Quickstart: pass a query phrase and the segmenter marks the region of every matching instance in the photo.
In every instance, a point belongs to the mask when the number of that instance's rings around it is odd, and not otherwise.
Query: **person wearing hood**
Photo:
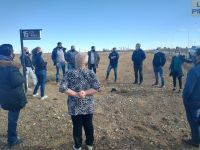
[[[63,47],[61,42],[58,42],[57,45],[58,46],[53,49],[51,57],[53,61],[54,66],[56,66],[56,82],[58,83],[60,80],[60,73],[62,69],[63,77],[66,71],[66,65],[67,63],[65,58],[66,54],[66,48]]]
[[[37,97],[39,94],[37,92],[40,86],[41,101],[42,100],[46,99],[49,97],[46,95],[45,94],[46,77],[47,63],[48,62],[45,62],[42,56],[42,51],[40,47],[37,47],[32,50],[32,58],[33,64],[35,67],[35,71],[37,78],[37,83],[34,90],[33,95],[33,97]]]
[[[155,83],[152,85],[155,86],[159,85],[158,73],[160,75],[161,83],[160,87],[163,88],[165,84],[164,81],[163,66],[165,65],[166,61],[166,57],[164,53],[162,51],[161,53],[161,49],[160,47],[156,49],[153,60],[153,66],[155,79]]]
[[[70,50],[68,52],[67,50],[66,56],[66,60],[68,64],[68,70],[75,69],[75,57],[78,53],[79,52],[75,50],[75,46],[73,45],[72,45]]]
[[[93,70],[96,74],[96,68],[98,68],[98,65],[100,61],[100,57],[98,53],[97,51],[96,53],[96,49],[95,46],[92,46],[91,49],[92,50],[88,52],[88,57],[89,55],[88,60],[88,66],[89,70]]]
[[[29,52],[28,48],[26,47],[23,48],[24,52],[24,61],[23,63],[22,55],[20,56],[21,64],[24,65],[25,65],[26,69],[26,82],[28,90],[28,91],[32,91],[31,87],[30,89],[29,86],[29,75],[32,79],[33,83],[34,87],[35,87],[37,83],[37,79],[35,73],[34,74],[34,69],[33,64],[31,58],[31,54]]]
[[[21,109],[24,108],[27,102],[23,85],[25,83],[25,79],[22,75],[19,70],[20,64],[16,64],[13,60],[14,59],[13,46],[10,44],[4,44],[0,45],[0,102],[1,108],[5,109],[3,110],[8,110],[8,124],[7,137],[8,147],[10,148],[23,142],[22,141],[18,136],[17,131],[17,125],[20,114]],[[1,124],[3,123],[1,120]]]
[[[141,44],[137,43],[136,46],[136,50],[134,51],[132,55],[132,59],[134,67],[135,79],[134,84],[138,84],[138,72],[140,77],[139,81],[139,84],[142,84],[143,80],[143,62],[146,58],[145,52],[141,49]]]
[[[195,66],[190,69],[187,75],[186,81],[182,96],[183,97],[183,101],[186,113],[186,116],[191,129],[191,139],[185,140],[184,141],[185,143],[195,147],[199,147],[200,141],[200,49],[198,49],[196,50],[195,59]]]

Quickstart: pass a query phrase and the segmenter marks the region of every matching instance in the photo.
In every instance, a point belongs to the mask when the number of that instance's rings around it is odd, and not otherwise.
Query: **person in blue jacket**
[[[136,49],[133,53],[132,55],[132,59],[134,66],[135,79],[134,84],[138,84],[138,74],[139,72],[140,79],[139,84],[142,84],[143,80],[143,62],[146,58],[145,52],[141,49],[141,44],[137,43],[136,45]]]
[[[195,62],[195,66],[189,70],[188,74],[187,75],[186,81],[182,96],[187,118],[188,121],[191,129],[191,132],[192,138],[187,140],[184,140],[184,142],[195,147],[199,147],[200,141],[200,48],[196,50]]]
[[[154,55],[153,62],[153,66],[155,78],[155,84],[154,82],[153,86],[157,86],[159,84],[158,75],[159,73],[161,80],[161,88],[164,87],[165,83],[164,82],[163,65],[164,66],[166,62],[166,57],[164,53],[160,51],[162,50],[161,49],[159,46],[156,50],[155,54]]]
[[[114,78],[115,83],[117,80],[117,71],[118,63],[119,55],[116,49],[116,48],[115,46],[112,50],[112,51],[109,55],[108,57],[110,61],[109,65],[107,69],[106,80],[108,80],[109,74],[112,68],[113,70],[114,68],[114,73],[115,79]]]

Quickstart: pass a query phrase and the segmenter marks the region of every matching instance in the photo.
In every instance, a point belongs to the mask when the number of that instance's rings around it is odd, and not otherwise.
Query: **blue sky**
[[[125,47],[134,48],[137,42],[141,43],[143,49],[151,49],[160,46],[172,47],[179,46],[184,47],[194,45],[200,45],[200,18],[191,16],[192,0],[1,0],[0,3],[0,36],[0,43],[11,43],[18,53],[20,49],[19,29],[42,29],[42,39],[34,41],[24,41],[24,45],[31,49],[37,46],[39,46],[43,48],[45,52],[51,52],[58,41],[61,41],[66,48],[69,49],[71,45],[75,45],[77,50],[84,51],[89,50],[92,45],[96,46],[98,50],[102,50],[102,48]]]

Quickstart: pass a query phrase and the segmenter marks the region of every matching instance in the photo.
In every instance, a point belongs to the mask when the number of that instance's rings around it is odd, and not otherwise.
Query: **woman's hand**
[[[86,97],[86,92],[85,91],[81,91],[78,93],[80,98],[83,99]]]

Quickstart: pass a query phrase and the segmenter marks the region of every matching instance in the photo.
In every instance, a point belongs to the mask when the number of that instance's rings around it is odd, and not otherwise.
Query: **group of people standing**
[[[100,83],[96,75],[96,68],[98,67],[100,60],[99,54],[95,51],[95,46],[92,46],[88,54],[79,52],[75,50],[75,46],[71,46],[71,49],[68,51],[63,47],[61,42],[58,42],[52,53],[52,58],[53,62],[56,67],[56,82],[59,83],[59,91],[68,95],[68,112],[71,117],[73,126],[73,135],[74,141],[73,150],[81,150],[82,140],[82,127],[85,131],[86,140],[85,142],[88,150],[93,150],[94,140],[93,115],[95,111],[94,106],[94,99],[93,95],[97,93],[100,89]],[[8,44],[2,44],[0,47],[0,104],[3,109],[8,110],[8,146],[11,147],[19,144],[23,141],[17,137],[17,123],[21,109],[25,107],[27,101],[23,86],[25,80],[19,70],[19,65],[16,65],[13,60],[15,55],[14,54],[12,45]],[[192,134],[192,139],[186,140],[185,142],[193,146],[198,147],[200,143],[200,133],[199,129],[200,125],[200,93],[199,95],[200,87],[200,49],[198,49],[195,56],[195,66],[189,71],[185,87],[183,91],[183,99],[188,121],[190,125]],[[23,59],[21,56],[22,65],[25,65],[27,76],[27,87],[28,85],[28,74],[32,77],[34,86],[33,97],[38,96],[38,90],[40,86],[41,99],[43,100],[47,98],[45,92],[47,63],[43,57],[41,47],[37,47],[32,50],[32,60],[28,48],[24,48],[25,55]],[[178,77],[179,83],[179,92],[182,88],[182,78],[183,74],[182,65],[185,62],[191,63],[180,54],[180,52],[177,48],[171,62],[170,68],[170,74],[173,78],[173,90],[176,90],[176,80]],[[134,67],[135,77],[134,84],[139,84],[140,86],[143,82],[143,62],[146,57],[145,52],[141,49],[141,45],[137,42],[136,49],[132,55],[132,59]],[[153,60],[153,66],[155,78],[155,82],[153,86],[159,86],[159,76],[160,74],[161,82],[160,86],[162,89],[165,85],[163,73],[163,68],[166,62],[166,57],[159,47],[156,49]],[[110,70],[114,68],[115,82],[117,81],[117,73],[119,54],[114,47],[108,57],[110,61],[107,69],[106,80],[108,80]],[[63,75],[62,81],[60,75],[61,70]]]
[[[53,61],[54,65],[55,67],[56,65],[56,82],[60,82],[60,73],[62,70],[63,77],[67,70],[75,69],[75,56],[79,53],[76,49],[75,51],[75,46],[72,45],[70,50],[68,51],[65,50],[67,49],[63,47],[61,42],[58,42],[56,47],[53,49],[51,57]],[[96,73],[96,68],[97,68],[100,61],[100,57],[96,50],[95,46],[92,46],[90,51],[88,53],[88,68]]]

